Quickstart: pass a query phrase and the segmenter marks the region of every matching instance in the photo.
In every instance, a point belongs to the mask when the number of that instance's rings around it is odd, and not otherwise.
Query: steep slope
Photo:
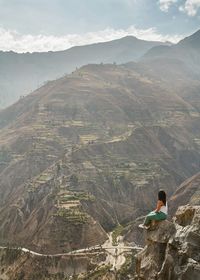
[[[126,261],[120,270],[113,270],[109,264],[103,265],[106,261],[106,256],[105,251],[100,248],[90,252],[78,253],[50,256],[33,255],[33,253],[25,252],[19,249],[4,248],[0,248],[0,264],[1,268],[0,275],[1,279],[21,279],[28,280],[33,279],[50,280],[66,279],[99,280],[110,280],[114,279],[125,280],[166,280],[164,279],[173,280],[194,280],[199,279],[200,273],[199,247],[200,233],[200,206],[184,206],[179,208],[174,217],[173,222],[165,221],[160,222],[149,230],[145,232],[146,245],[144,249],[134,247],[130,253],[126,252]]]
[[[173,215],[179,206],[187,204],[192,205],[199,205],[200,203],[200,173],[199,173],[195,175],[183,182],[173,195],[170,200],[170,211],[172,215]]]
[[[200,33],[199,31],[189,37],[188,37],[181,41],[177,44],[172,46],[158,46],[153,48],[141,59],[139,63],[128,62],[125,66],[133,69],[141,74],[146,76],[150,79],[155,79],[161,83],[163,87],[167,90],[173,91],[188,103],[190,103],[194,109],[194,115],[196,110],[199,112],[200,108],[200,94],[200,70],[199,66],[200,58],[199,44],[198,43],[200,39]]]
[[[190,46],[192,48],[196,48],[198,51],[200,48],[200,30],[197,31],[193,34],[192,35],[185,38],[178,43],[179,46],[181,46],[185,47]]]
[[[174,218],[174,223],[172,223],[165,221],[159,223],[156,229],[147,231],[146,234],[146,245],[143,251],[137,255],[136,276],[131,279],[140,280],[146,279],[153,280],[161,280],[166,279],[173,280],[180,279],[191,280],[200,278],[200,261],[199,257],[200,241],[200,206],[183,206],[178,209]]]
[[[143,58],[143,61],[162,59],[173,59],[182,61],[192,73],[199,76],[200,69],[199,64],[200,66],[200,30],[198,30],[198,31],[180,41],[178,44],[170,46],[158,46],[153,48],[146,53]]]
[[[64,51],[41,53],[28,53],[20,54],[12,52],[0,52],[0,108],[3,108],[8,105],[15,102],[19,97],[29,93],[39,87],[46,81],[56,79],[75,70],[76,68],[89,63],[112,63],[114,62],[119,63],[138,60],[145,52],[154,46],[159,45],[164,43],[159,42],[143,41],[131,36],[129,36],[124,38],[108,42],[76,47]]]
[[[195,60],[195,58],[199,57],[200,43],[200,29],[193,34],[185,38],[176,44],[171,46],[156,46],[149,50],[144,56],[145,59],[151,59],[155,57],[169,57],[169,56],[183,60],[187,61],[189,58],[194,64],[198,64],[198,61]],[[196,54],[196,57],[193,56]]]
[[[7,109],[0,112],[0,243],[16,243],[39,251],[60,252],[101,243],[106,239],[105,231],[109,231],[119,223],[125,224],[139,216],[144,214],[153,207],[157,190],[161,187],[165,188],[170,196],[181,182],[199,171],[200,149],[198,141],[200,135],[198,127],[200,116],[198,112],[194,113],[194,108],[174,92],[165,89],[160,82],[125,66],[107,65],[88,65],[65,77],[49,83]]]

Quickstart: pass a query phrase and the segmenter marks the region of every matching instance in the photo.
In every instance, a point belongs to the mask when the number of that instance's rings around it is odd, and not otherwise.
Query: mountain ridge
[[[198,30],[198,31],[191,35],[185,38],[176,44],[171,46],[166,47],[164,46],[159,47],[159,46],[154,48],[154,47],[145,54],[141,60],[143,62],[154,61],[156,59],[164,59],[162,58],[171,59],[177,59],[185,63],[185,64],[190,71],[194,74],[199,75],[200,70],[199,66],[200,58],[199,50],[200,44],[200,30]]]
[[[138,60],[140,56],[153,46],[165,43],[159,42],[154,42],[141,40],[130,36],[103,43],[99,43],[82,46],[73,47],[67,50],[54,52],[34,53],[30,53],[20,54],[12,52],[0,52],[0,70],[2,74],[2,78],[0,78],[0,106],[4,107],[16,101],[19,97],[29,93],[37,88],[47,81],[56,79],[68,73],[70,73],[79,67],[89,63],[117,63],[126,62],[130,60]]]

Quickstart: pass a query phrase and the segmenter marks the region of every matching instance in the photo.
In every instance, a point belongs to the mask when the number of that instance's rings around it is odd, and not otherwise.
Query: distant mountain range
[[[19,97],[27,94],[39,87],[45,82],[49,80],[53,80],[58,78],[73,71],[77,68],[86,64],[93,63],[122,63],[130,61],[137,61],[150,49],[155,46],[162,45],[168,45],[168,43],[164,44],[161,42],[155,42],[140,40],[132,36],[128,36],[121,39],[115,40],[108,42],[76,47],[64,51],[40,53],[28,53],[20,54],[12,52],[0,52],[0,109],[16,101]]]
[[[187,76],[196,75],[199,79],[200,66],[200,31],[197,32],[174,45],[167,43],[140,40],[133,36],[129,36],[108,42],[76,47],[63,51],[40,53],[28,53],[20,54],[12,52],[0,52],[0,108],[4,108],[18,100],[20,96],[26,95],[48,81],[56,79],[75,70],[77,68],[90,63],[116,63],[118,64],[130,62],[140,62],[150,67],[150,73],[152,68],[157,71],[156,76],[166,72],[163,67],[170,67],[172,71],[168,71],[167,75],[173,76],[176,69],[176,74],[184,69],[190,74]],[[177,70],[178,63],[180,65]]]

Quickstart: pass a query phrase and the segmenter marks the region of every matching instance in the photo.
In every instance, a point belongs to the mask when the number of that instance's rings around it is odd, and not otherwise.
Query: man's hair
[[[158,200],[162,201],[164,204],[165,206],[166,204],[166,194],[164,190],[160,190],[158,193]]]

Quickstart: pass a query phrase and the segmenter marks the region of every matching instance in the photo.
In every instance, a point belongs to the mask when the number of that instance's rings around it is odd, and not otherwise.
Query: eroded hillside
[[[169,197],[181,182],[199,171],[200,151],[199,141],[200,137],[199,126],[200,115],[197,109],[174,91],[169,90],[158,80],[129,67],[112,65],[88,65],[65,77],[49,83],[7,109],[0,112],[0,208],[0,235],[1,243],[17,244],[40,251],[61,252],[102,243],[107,239],[106,233],[119,224],[125,225],[136,218],[145,214],[153,205],[157,190],[162,187],[166,189]]]

